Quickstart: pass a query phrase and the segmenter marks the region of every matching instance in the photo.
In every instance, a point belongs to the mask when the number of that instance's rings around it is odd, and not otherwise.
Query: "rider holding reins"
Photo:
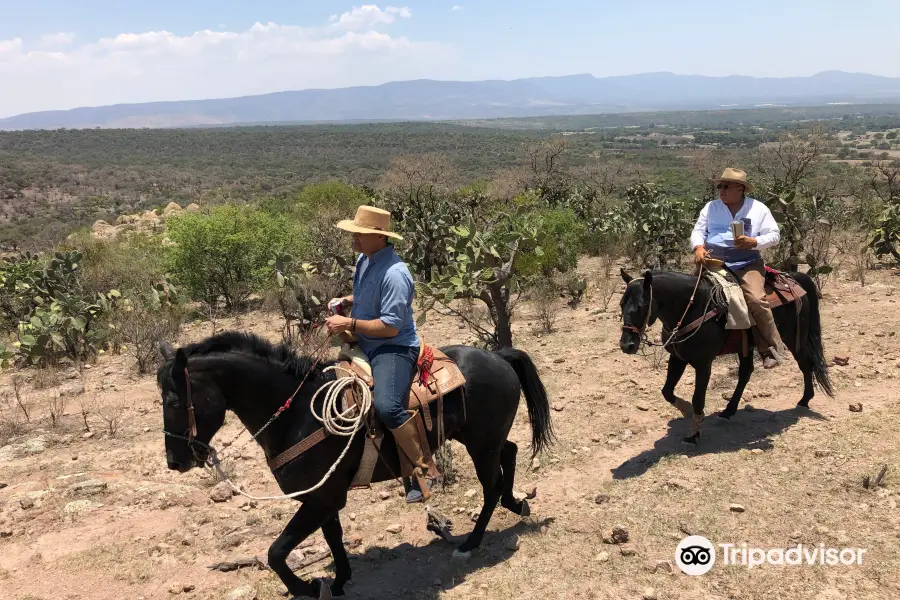
[[[779,227],[768,207],[761,202],[746,195],[754,190],[744,171],[727,167],[720,177],[714,181],[719,192],[719,199],[708,202],[701,211],[691,235],[691,244],[697,264],[707,264],[708,258],[720,259],[739,281],[758,332],[757,344],[765,368],[771,368],[780,364],[786,351],[765,295],[765,264],[761,254],[762,250],[776,246],[780,240]],[[744,234],[734,238],[731,226],[732,221],[742,221]]]
[[[416,502],[425,499],[420,486],[428,485],[429,465],[425,458],[426,452],[416,430],[416,424],[404,407],[404,402],[415,374],[420,345],[412,307],[415,285],[408,267],[398,256],[388,238],[402,239],[400,235],[390,230],[390,212],[366,205],[359,207],[355,219],[339,221],[335,227],[353,233],[352,250],[359,252],[353,283],[353,295],[338,300],[352,306],[352,317],[334,314],[325,321],[330,334],[344,336],[345,341],[356,342],[369,361],[375,382],[373,404],[377,416],[392,433],[399,448],[414,466],[416,476],[407,495],[407,502]]]

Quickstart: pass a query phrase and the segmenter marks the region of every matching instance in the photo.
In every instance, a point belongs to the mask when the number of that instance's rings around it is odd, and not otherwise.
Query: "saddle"
[[[440,350],[432,345],[420,344],[420,351],[410,388],[403,406],[413,417],[426,461],[434,473],[439,472],[431,454],[425,430],[431,432],[434,426],[430,405],[436,401],[438,414],[436,419],[438,427],[437,447],[441,446],[443,439],[443,396],[464,385],[466,380],[456,363]],[[351,489],[369,486],[380,451],[385,429],[376,417],[373,406],[365,418],[369,425],[368,441],[358,470],[351,485]],[[337,365],[340,371],[359,378],[373,391],[377,383],[373,377],[370,365],[365,355],[354,345],[345,344],[342,348]],[[342,409],[346,411],[358,405],[358,390],[354,387],[345,389],[342,400]],[[402,476],[410,476],[413,472],[413,466],[403,452],[398,450]]]
[[[798,320],[801,309],[800,299],[808,293],[793,277],[786,273],[766,265],[764,287],[766,294],[765,298],[771,309],[792,304],[795,305]],[[719,354],[720,355],[739,353],[743,356],[748,356],[749,352],[748,334],[746,329],[742,330],[731,330]],[[797,331],[798,339],[795,347],[799,347],[799,335],[800,331],[798,326]]]
[[[795,304],[798,320],[801,308],[800,299],[806,294],[806,290],[789,274],[766,265],[764,287],[766,294],[766,299],[771,309],[791,304]],[[733,329],[729,331],[725,342],[719,352],[720,356],[739,352],[742,356],[747,356],[749,352],[748,329]],[[679,329],[677,337],[683,336],[693,331],[708,321],[724,316],[728,311],[728,307],[715,307],[697,319]],[[662,332],[662,341],[666,340],[666,333]],[[798,338],[797,343],[799,348],[799,326],[797,330]]]
[[[799,285],[795,279],[788,274],[768,266],[765,266],[765,283],[764,288],[766,292],[766,299],[771,309],[779,306],[797,303],[797,309],[799,313],[799,299],[806,295],[806,290]]]

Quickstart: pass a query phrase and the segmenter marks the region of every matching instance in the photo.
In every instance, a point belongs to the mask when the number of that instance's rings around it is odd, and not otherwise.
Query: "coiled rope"
[[[341,370],[350,374],[326,383],[316,391],[311,400],[310,407],[313,417],[320,422],[329,434],[348,438],[346,446],[337,459],[318,483],[311,488],[283,495],[258,497],[247,493],[237,487],[222,469],[215,450],[210,446],[210,462],[220,479],[228,483],[232,490],[245,497],[257,501],[292,499],[312,492],[324,485],[334,472],[351,447],[355,434],[365,426],[365,419],[372,406],[372,393],[367,384],[354,373],[338,366],[334,365],[323,369],[323,372]],[[340,400],[343,391],[355,384],[360,392],[356,404],[341,412],[340,407]],[[324,397],[321,416],[315,412],[315,400],[324,392]]]

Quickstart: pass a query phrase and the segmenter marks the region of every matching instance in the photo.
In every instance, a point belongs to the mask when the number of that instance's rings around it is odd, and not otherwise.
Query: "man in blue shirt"
[[[691,244],[697,264],[706,263],[709,257],[723,261],[728,269],[738,278],[760,338],[757,343],[765,368],[771,368],[781,363],[781,357],[786,351],[765,296],[765,265],[760,251],[777,245],[780,240],[779,227],[768,207],[759,201],[747,196],[754,188],[748,181],[745,171],[729,168],[716,181],[720,199],[708,202],[701,211],[691,235]],[[731,229],[731,221],[742,221],[744,234],[735,239]]]
[[[352,317],[333,315],[327,319],[326,326],[331,334],[349,334],[356,338],[359,349],[368,357],[375,383],[373,403],[377,416],[393,434],[398,446],[409,459],[415,470],[414,475],[423,481],[429,471],[422,445],[428,441],[420,440],[415,422],[404,408],[404,400],[408,396],[419,355],[420,345],[412,309],[415,288],[413,279],[407,266],[397,255],[388,238],[403,239],[399,234],[390,231],[390,212],[374,207],[360,205],[354,220],[341,220],[335,227],[353,233],[353,250],[359,252],[353,283],[353,295],[343,299],[352,304]],[[417,501],[423,497],[420,490],[412,490],[406,501]]]

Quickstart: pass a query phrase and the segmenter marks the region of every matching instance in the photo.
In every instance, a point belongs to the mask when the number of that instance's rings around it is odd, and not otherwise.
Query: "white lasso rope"
[[[317,490],[329,479],[351,447],[354,435],[364,426],[366,416],[372,405],[372,395],[368,385],[352,372],[335,365],[326,368],[322,371],[336,370],[340,369],[349,372],[350,376],[340,377],[333,381],[328,382],[318,389],[311,399],[310,406],[313,415],[323,426],[329,434],[348,437],[347,445],[334,463],[316,485],[308,489],[284,495],[259,497],[249,494],[238,488],[224,472],[214,450],[212,464],[220,479],[228,483],[234,492],[253,500],[274,500],[291,499]],[[345,411],[340,412],[340,403],[341,393],[350,385],[357,385],[360,392],[357,407],[351,407]],[[315,411],[315,400],[324,390],[325,396],[321,418]]]

